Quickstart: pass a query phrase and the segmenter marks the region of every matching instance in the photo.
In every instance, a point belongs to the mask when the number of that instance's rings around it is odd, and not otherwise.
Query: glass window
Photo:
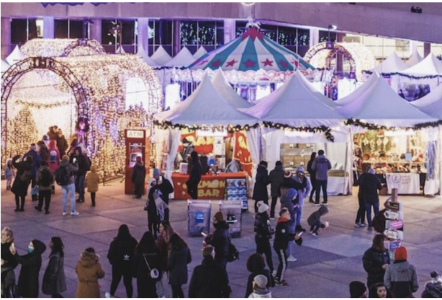
[[[132,45],[136,43],[135,30],[135,22],[136,21],[132,20],[121,21],[122,25],[122,44],[125,45]]]
[[[279,27],[278,30],[278,44],[285,46],[293,46],[297,44],[297,30],[296,28],[286,27]]]
[[[169,55],[172,55],[173,28],[173,22],[170,20],[149,20],[149,41],[148,54],[150,57],[161,44],[166,51],[167,51]]]
[[[327,42],[330,35],[330,39],[332,42],[336,42],[337,40],[337,33],[335,32],[320,30],[319,33],[319,42]]]
[[[180,34],[181,44],[182,46],[191,45],[197,45],[198,43],[198,22],[194,21],[181,21],[180,24]]]
[[[54,37],[57,38],[61,38],[65,39],[69,37],[68,36],[69,20],[55,20],[54,23],[54,29],[55,29],[54,33]]]
[[[236,37],[240,36],[241,35],[247,30],[246,26],[247,22],[241,21],[236,21]]]
[[[113,28],[113,27],[117,26],[115,24],[115,20],[102,20],[102,44],[105,45],[115,45],[116,41],[116,39]]]
[[[272,40],[276,42],[278,42],[278,26],[270,25],[261,25],[261,27],[260,31],[267,37]]]
[[[83,38],[83,21],[75,20],[69,20],[70,24],[69,29],[69,38],[73,39],[82,38]],[[87,33],[86,36],[84,37],[87,37]]]
[[[23,44],[27,42],[27,19],[12,19],[11,22],[11,44]]]

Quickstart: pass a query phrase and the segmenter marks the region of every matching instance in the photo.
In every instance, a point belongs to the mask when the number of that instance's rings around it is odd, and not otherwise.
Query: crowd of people
[[[164,297],[185,298],[182,285],[189,283],[188,296],[193,298],[228,297],[231,293],[228,274],[226,270],[231,242],[228,224],[221,211],[214,214],[212,221],[215,229],[212,234],[205,236],[201,264],[194,268],[192,276],[188,278],[188,265],[192,260],[191,252],[185,240],[169,224],[169,194],[174,191],[171,182],[163,177],[158,169],[154,169],[147,194],[146,210],[148,215],[148,228],[139,241],[132,236],[126,223],[121,225],[116,236],[110,244],[107,257],[112,267],[112,280],[108,297],[114,297],[122,277],[128,299],[134,296],[133,278],[136,278],[136,296],[148,298]],[[303,166],[297,167],[294,174],[283,169],[281,161],[276,162],[275,169],[268,174],[266,161],[259,163],[253,194],[255,205],[255,220],[254,225],[256,252],[247,259],[247,269],[250,273],[247,283],[245,297],[257,298],[272,297],[271,287],[289,285],[284,276],[289,262],[296,262],[292,244],[302,246],[302,234],[307,231],[300,225],[305,198],[318,207],[306,220],[310,228],[310,234],[315,237],[330,224],[321,218],[329,212],[327,194],[327,172],[330,168],[330,163],[321,149],[317,155],[313,153],[307,167],[310,176],[306,178]],[[80,145],[71,143],[71,149],[61,157],[54,141],[45,139],[33,145],[20,161],[20,155],[8,160],[5,175],[7,181],[6,188],[15,194],[16,211],[24,211],[24,204],[29,184],[39,192],[32,195],[36,210],[48,213],[55,182],[61,181],[63,216],[67,214],[66,201],[69,193],[71,215],[76,216],[75,204],[85,202],[85,186],[90,194],[91,204],[95,207],[95,194],[98,189],[99,175]],[[372,246],[363,254],[362,265],[367,274],[367,284],[357,281],[350,282],[350,297],[411,297],[419,288],[415,267],[409,263],[406,247],[399,247],[395,252],[394,262],[390,262],[390,257],[385,245],[387,238],[381,233],[374,236]],[[39,274],[46,245],[40,240],[30,240],[27,254],[19,255],[14,247],[12,230],[6,226],[2,231],[2,293],[26,297],[39,297]],[[359,190],[358,196],[359,206],[355,227],[376,228],[376,219],[379,215],[379,199],[377,191],[381,188],[377,178],[370,169],[358,178]],[[99,256],[91,246],[83,250],[75,268],[78,278],[76,297],[100,297],[99,279],[105,276]],[[50,249],[49,262],[44,274],[41,289],[44,294],[59,298],[66,289],[66,281],[63,268],[64,260],[63,243],[60,237],[52,237],[48,245]],[[141,158],[137,158],[132,177],[135,187],[134,196],[140,199],[143,193],[146,170]],[[437,272],[433,272],[422,296],[429,297],[442,296],[441,277]],[[198,194],[198,183],[201,177],[197,153],[193,151],[191,155],[196,166],[190,180],[189,194],[196,199]],[[14,270],[18,263],[22,265],[16,289]],[[278,197],[280,204],[279,216],[273,229],[270,221],[275,219]],[[272,258],[271,239],[279,264],[275,268]],[[321,189],[324,201],[319,203]],[[46,143],[52,147],[50,151],[45,147]],[[75,201],[75,191],[80,196]],[[64,177],[58,173],[62,168]],[[266,193],[269,184],[271,193]],[[374,218],[370,215],[373,206]]]

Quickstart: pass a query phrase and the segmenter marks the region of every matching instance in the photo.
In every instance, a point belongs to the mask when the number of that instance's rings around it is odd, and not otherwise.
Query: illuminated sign
[[[144,138],[144,133],[143,131],[133,130],[128,130],[127,133],[127,138]]]

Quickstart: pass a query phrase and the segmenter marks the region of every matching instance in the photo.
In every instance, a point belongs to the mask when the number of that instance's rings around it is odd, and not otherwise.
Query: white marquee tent
[[[376,71],[379,73],[387,73],[387,74],[391,73],[400,72],[410,67],[395,53],[397,52],[394,52],[372,70],[371,69],[372,72]]]
[[[151,55],[151,59],[157,64],[160,66],[165,66],[172,58],[166,51],[162,46],[159,46],[155,52]]]
[[[419,76],[438,75],[442,75],[442,62],[435,57],[431,52],[430,54],[417,64],[403,71],[402,73],[412,75]]]
[[[10,65],[12,65],[21,60],[25,58],[27,58],[26,57],[20,49],[18,45],[14,48],[14,49],[9,55],[6,59],[6,62]]]
[[[146,63],[148,65],[153,68],[158,67],[158,64],[156,63],[150,58],[146,52],[143,47],[139,47],[138,51],[137,56],[141,57]]]
[[[415,49],[410,57],[406,62],[406,64],[410,67],[411,67],[417,64],[422,61],[423,58],[420,55],[417,51],[417,49]]]
[[[196,60],[187,47],[183,47],[176,56],[175,56],[169,61],[165,64],[165,66],[174,67],[186,67],[191,64]]]
[[[201,47],[195,52],[193,56],[194,56],[195,60],[199,59],[200,58],[207,53],[206,49],[203,46],[199,46]]]
[[[233,89],[224,76],[222,69],[217,69],[214,76],[212,79],[212,83],[220,95],[234,107],[237,108],[247,108],[252,106],[253,104],[247,101],[237,94]]]

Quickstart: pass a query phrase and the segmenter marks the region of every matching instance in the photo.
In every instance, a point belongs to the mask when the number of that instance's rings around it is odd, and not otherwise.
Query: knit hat
[[[366,288],[365,284],[359,281],[352,281],[350,284],[350,298],[359,298],[366,292]]]
[[[400,260],[407,260],[407,251],[405,247],[401,246],[402,247],[397,248],[395,252],[395,261]]]
[[[67,155],[63,155],[62,158],[62,160],[67,161],[69,161],[69,156]]]
[[[36,144],[34,143],[32,143],[30,147],[30,150],[32,150],[36,151],[37,149]]]
[[[430,277],[433,279],[438,279],[436,278],[440,277],[440,274],[436,271],[434,271],[430,273]]]
[[[277,161],[275,164],[275,166],[282,166],[282,162],[281,161]]]
[[[375,174],[375,173],[374,169],[370,168],[369,168],[367,172],[371,174]]]
[[[285,171],[284,173],[284,177],[287,178],[291,178],[292,177],[292,173],[289,171]]]
[[[154,176],[160,176],[161,174],[162,173],[158,170],[160,169],[154,168],[153,175]]]
[[[50,140],[48,135],[43,135],[43,140],[45,141],[49,141]]]
[[[266,167],[268,166],[268,163],[265,161],[262,161],[258,164]]]
[[[213,219],[217,221],[217,222],[221,222],[224,221],[224,217],[222,212],[220,211],[219,211],[214,215]]]
[[[260,275],[256,275],[253,280],[258,287],[261,288],[266,288],[268,281],[267,277],[265,275],[259,274]]]
[[[260,201],[257,203],[258,207],[258,213],[262,213],[266,212],[269,208],[269,206],[262,201]]]

